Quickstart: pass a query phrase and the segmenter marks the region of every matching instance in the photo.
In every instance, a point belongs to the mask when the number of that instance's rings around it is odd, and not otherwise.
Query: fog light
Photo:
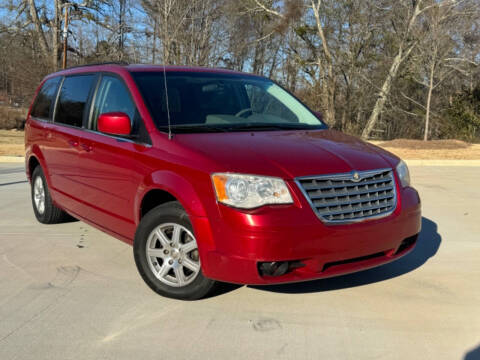
[[[418,236],[418,234],[411,237],[404,239],[399,247],[396,252],[395,255],[400,253],[414,246],[417,240]]]
[[[286,262],[263,262],[258,264],[258,266],[259,272],[261,276],[279,276],[283,275],[287,272],[289,268],[289,264],[285,261]]]

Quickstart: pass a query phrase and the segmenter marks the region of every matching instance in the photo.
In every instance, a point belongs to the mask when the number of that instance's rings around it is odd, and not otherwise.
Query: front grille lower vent
[[[375,217],[376,218],[389,215],[394,211],[396,204],[396,191],[393,171],[389,168],[376,170],[297,178],[296,181],[317,215],[325,222],[340,223],[356,222]]]

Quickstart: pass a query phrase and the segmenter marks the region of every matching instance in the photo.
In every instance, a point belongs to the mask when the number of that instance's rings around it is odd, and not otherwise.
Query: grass
[[[4,155],[11,156],[25,156],[24,141],[24,132],[16,130],[0,130],[0,156]]]
[[[397,139],[390,141],[377,141],[372,143],[385,149],[386,150],[391,152],[403,159],[410,160],[480,160],[480,144],[471,144],[458,140],[435,140],[429,141],[402,139]]]

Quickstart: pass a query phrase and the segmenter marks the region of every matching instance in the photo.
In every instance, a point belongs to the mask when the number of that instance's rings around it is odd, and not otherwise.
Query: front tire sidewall
[[[149,236],[154,229],[158,226],[165,223],[175,223],[183,226],[194,234],[193,228],[186,212],[177,202],[164,204],[153,209],[143,217],[139,225],[135,236],[133,248],[135,261],[139,272],[143,279],[151,289],[161,295],[172,298],[187,300],[195,300],[206,296],[212,289],[214,285],[214,281],[203,276],[201,269],[194,281],[187,285],[182,287],[173,287],[163,283],[157,278],[148,265],[146,251],[146,243]],[[199,245],[197,239],[197,247]]]
[[[47,182],[45,178],[44,174],[39,165],[34,170],[32,174],[31,183],[31,195],[32,205],[34,212],[35,216],[39,222],[45,224],[49,223],[50,212],[52,211],[52,202],[48,188]],[[44,209],[43,214],[39,212],[35,203],[34,196],[35,196],[34,192],[35,182],[39,177],[43,184],[44,194],[45,198],[44,203]]]

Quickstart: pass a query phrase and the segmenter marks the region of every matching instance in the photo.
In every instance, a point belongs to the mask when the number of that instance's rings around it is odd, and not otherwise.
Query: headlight
[[[396,171],[402,186],[405,187],[410,186],[410,177],[409,170],[406,164],[402,161],[400,161],[396,168]]]
[[[217,199],[220,202],[238,208],[249,209],[268,204],[286,204],[294,202],[284,181],[280,178],[249,175],[222,173],[212,174],[212,179],[216,193]]]

